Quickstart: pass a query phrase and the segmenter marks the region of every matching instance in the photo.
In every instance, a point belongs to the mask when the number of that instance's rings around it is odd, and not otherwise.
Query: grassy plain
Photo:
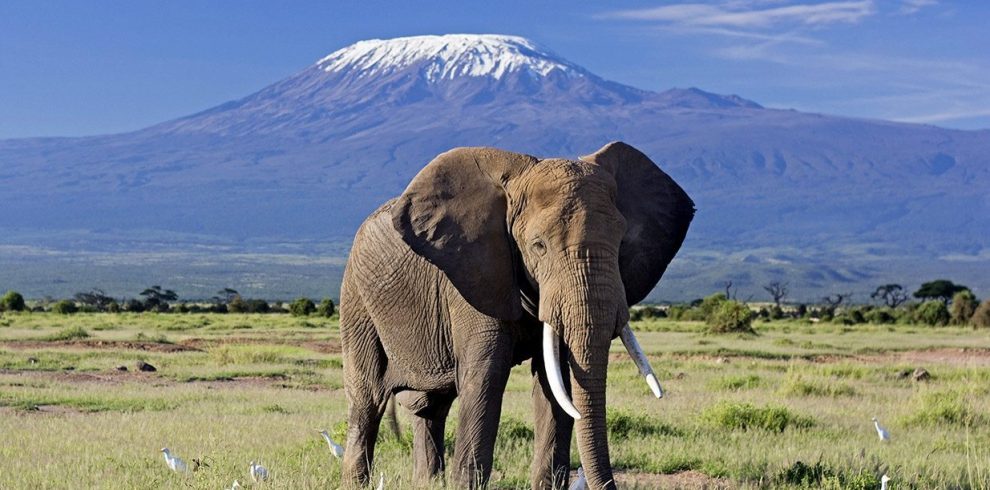
[[[616,341],[609,381],[612,462],[624,488],[878,488],[882,473],[893,477],[892,488],[990,488],[990,332],[966,328],[813,324],[792,321],[757,323],[758,336],[710,336],[699,323],[653,320],[634,324],[668,395],[661,401],[653,398]],[[285,315],[82,314],[8,313],[0,318],[0,488],[228,488],[234,479],[249,483],[248,462],[258,460],[271,471],[270,488],[339,488],[341,468],[313,428],[327,428],[340,440],[346,427],[337,323],[333,319],[296,318]],[[527,488],[528,465],[532,458],[529,363],[515,368],[505,398],[492,488]],[[409,429],[400,411],[404,439],[396,440],[384,431],[378,446],[375,472],[386,474],[386,489],[410,488]],[[202,458],[210,465],[188,476],[168,472],[158,449],[166,445],[183,459]],[[892,435],[891,442],[880,442],[869,419],[875,414]],[[920,366],[932,375],[927,381],[914,381],[909,374]],[[159,368],[156,372],[136,372],[135,365],[141,359]],[[451,443],[457,407],[447,426]]]

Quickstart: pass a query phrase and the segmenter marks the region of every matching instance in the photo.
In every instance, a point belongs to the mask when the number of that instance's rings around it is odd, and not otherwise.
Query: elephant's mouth
[[[573,418],[578,420],[583,417],[571,400],[562,378],[558,350],[558,337],[551,325],[544,322],[542,341],[542,350],[546,374],[553,396],[562,409]],[[662,389],[646,356],[629,325],[627,323],[620,331],[620,337],[627,351],[656,398],[661,398],[663,394]]]

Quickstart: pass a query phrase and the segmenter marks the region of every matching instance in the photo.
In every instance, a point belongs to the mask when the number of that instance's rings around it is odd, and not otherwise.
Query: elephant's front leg
[[[474,332],[462,340],[465,344],[459,351],[457,370],[457,388],[460,401],[452,477],[457,486],[464,488],[480,488],[487,484],[492,469],[493,455],[504,392],[511,366],[513,341],[510,336],[498,327],[484,332]]]
[[[567,488],[569,476],[570,452],[570,443],[574,422],[572,418],[561,409],[551,393],[541,355],[537,353],[532,359],[533,382],[532,394],[534,406],[535,429],[534,450],[534,457],[531,469],[532,490],[553,490]],[[568,362],[565,358],[560,360],[563,380],[569,380]],[[566,383],[567,389],[570,394],[570,384]]]

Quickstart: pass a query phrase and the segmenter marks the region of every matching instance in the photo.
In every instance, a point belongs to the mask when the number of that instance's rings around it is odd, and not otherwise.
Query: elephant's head
[[[440,268],[462,295],[476,310],[499,319],[516,320],[527,310],[544,322],[544,357],[553,391],[563,409],[575,417],[581,460],[592,488],[612,487],[605,420],[605,390],[609,343],[619,334],[658,397],[659,387],[628,326],[628,307],[642,300],[656,284],[681,245],[694,212],[693,202],[681,188],[642,153],[628,145],[617,141],[580,160],[544,159],[488,148],[458,148],[440,155],[417,175],[392,208],[393,224],[413,250]],[[566,397],[555,352],[557,340],[562,339],[561,352],[567,352],[573,377],[573,403]]]

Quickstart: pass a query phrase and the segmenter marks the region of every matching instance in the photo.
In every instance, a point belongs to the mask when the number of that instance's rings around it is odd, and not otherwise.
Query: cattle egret
[[[881,490],[888,490],[888,482],[892,479],[885,474],[884,474],[881,479]]]
[[[186,463],[176,456],[172,455],[167,447],[161,449],[162,454],[163,453],[166,463],[171,470],[177,472],[181,472],[183,473],[188,471]]]
[[[237,490],[242,488],[238,480],[234,480],[234,481],[231,487],[230,486],[230,490]]]
[[[376,490],[384,490],[384,473],[380,474],[380,479],[378,484],[376,488]]]
[[[575,481],[570,485],[569,490],[587,490],[587,483],[584,472],[582,467],[579,467],[577,471],[577,477]]]
[[[890,435],[888,431],[880,425],[877,418],[873,416],[872,421],[874,422],[875,428],[879,437],[881,441],[890,441]]]
[[[326,430],[320,430],[319,432],[323,438],[327,443],[334,457],[338,459],[343,458],[344,452],[344,448],[332,440],[330,436]]]
[[[251,478],[255,482],[262,482],[268,479],[268,473],[267,469],[251,460],[249,469]]]

